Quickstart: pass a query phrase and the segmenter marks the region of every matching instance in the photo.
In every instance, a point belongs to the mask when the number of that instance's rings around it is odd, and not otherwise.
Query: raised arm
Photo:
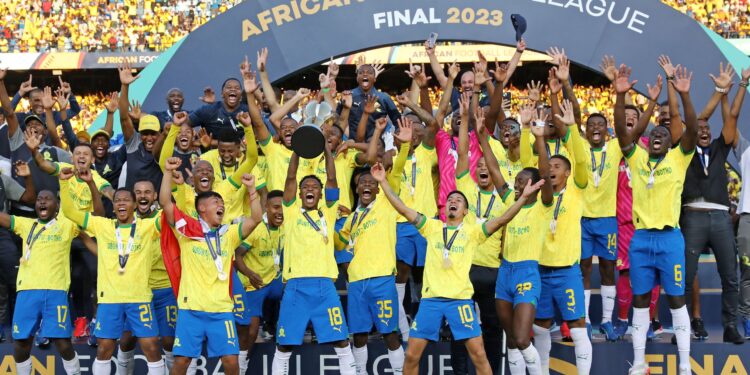
[[[9,138],[13,136],[19,128],[19,123],[16,115],[15,114],[15,108],[12,104],[5,86],[4,80],[7,74],[7,69],[0,69],[0,103],[4,112],[5,112],[5,117],[8,124],[8,136]],[[31,81],[31,76],[28,82],[29,86]]]
[[[670,131],[672,138],[673,145],[681,139],[683,130],[683,123],[680,115],[678,102],[677,101],[677,93],[672,84],[667,84],[668,94],[668,104],[670,112]],[[675,79],[676,67],[672,65],[672,63],[669,57],[665,55],[659,55],[658,62],[664,71],[668,82],[670,82]]]
[[[375,112],[376,105],[377,101],[377,97],[373,95],[368,95],[365,99],[363,110],[357,128],[355,139],[358,142],[366,142],[366,133],[368,121],[371,114]]]
[[[14,164],[16,175],[24,178],[24,192],[19,199],[20,202],[31,206],[35,204],[37,194],[35,188],[29,167],[28,163],[18,160]]]
[[[521,59],[522,55],[525,50],[526,46],[525,42],[522,38],[521,40],[517,42],[516,51],[507,65],[507,75],[502,83],[503,87],[507,86],[519,63]]]
[[[283,198],[283,202],[288,203],[294,201],[297,193],[297,180],[296,176],[299,163],[299,156],[293,152],[290,158],[290,160],[286,178]]]
[[[735,73],[731,65],[727,63],[726,70],[722,62],[720,65],[720,73],[718,77],[712,74],[708,74],[715,84],[715,89],[706,105],[702,111],[698,116],[698,120],[708,120],[713,114],[716,108],[725,96],[727,95],[733,84],[732,79]]]
[[[519,118],[521,125],[520,146],[520,161],[523,167],[528,167],[533,166],[532,157],[533,150],[530,146],[529,148],[531,135],[531,123],[537,115],[536,107],[534,101],[531,100],[525,104],[520,106],[519,111]],[[545,152],[546,154],[546,147]]]
[[[543,179],[532,185],[532,181],[529,179],[522,193],[521,197],[517,200],[500,216],[491,219],[484,223],[484,228],[487,234],[491,235],[511,221],[515,217],[531,195],[540,189],[545,184],[545,180]]]
[[[57,131],[53,109],[55,104],[55,100],[53,96],[51,87],[47,86],[42,91],[42,104],[44,108],[45,112],[45,124],[50,142],[54,146],[61,148],[63,147],[61,140]]]
[[[240,178],[247,189],[250,201],[250,205],[251,215],[243,219],[241,230],[243,239],[249,236],[258,224],[262,222],[263,210],[260,201],[260,197],[256,190],[255,181],[255,177],[251,174],[245,174]]]
[[[172,157],[167,159],[164,166],[165,172],[163,175],[160,190],[158,195],[159,203],[162,208],[168,223],[170,226],[174,226],[175,222],[174,209],[175,205],[172,198],[172,179],[173,175],[182,175],[178,170],[181,164],[181,160],[176,157]]]
[[[443,93],[439,102],[435,117],[436,121],[432,136],[437,133],[437,127],[441,125],[445,118],[452,109],[451,106],[451,100],[453,92],[454,82],[460,72],[460,66],[455,62],[448,67],[449,78],[445,85],[441,85]]]
[[[440,64],[435,54],[436,47],[430,47],[428,41],[424,42],[425,51],[429,59],[431,69],[436,79],[441,87],[445,87],[449,79],[444,73],[442,64]]]
[[[109,101],[105,104],[106,112],[107,112],[106,117],[105,124],[103,130],[107,132],[111,136],[113,135],[114,123],[114,114],[117,110],[119,105],[119,95],[117,91],[110,93],[109,97]]]
[[[234,174],[231,177],[232,181],[238,182],[242,181],[243,175],[251,172],[257,163],[258,157],[258,153],[255,136],[251,126],[252,121],[250,115],[246,112],[242,112],[237,115],[238,120],[242,123],[245,135],[246,147],[245,157],[242,163],[238,167]]]
[[[438,121],[431,114],[409,99],[408,94],[398,95],[396,100],[402,105],[410,109],[426,124],[427,130],[422,141],[428,146],[434,147],[435,139],[435,135],[439,127]]]
[[[294,109],[298,108],[298,105],[302,99],[310,94],[310,90],[306,88],[300,88],[297,92],[291,99],[287,101],[275,111],[271,115],[269,118],[270,121],[276,129],[277,132],[280,132],[281,121]]]
[[[504,83],[507,79],[509,72],[508,66],[504,64],[498,64],[496,60],[495,65],[495,69],[490,71],[495,80],[495,88],[491,95],[490,108],[485,119],[484,125],[489,134],[494,134],[496,124],[505,119],[505,116],[503,110],[503,93]]]
[[[680,97],[682,102],[685,114],[685,130],[681,137],[680,142],[683,152],[693,152],[697,143],[697,135],[698,129],[697,116],[689,93],[692,77],[692,72],[688,72],[685,67],[678,67],[675,71],[675,78],[670,81],[672,87],[676,90]]]
[[[81,180],[85,182],[91,192],[93,209],[93,215],[98,216],[104,217],[106,214],[104,206],[102,202],[101,196],[102,196],[96,185],[92,174],[90,169],[88,170],[81,170],[76,172],[77,177]]]
[[[469,122],[470,103],[472,94],[467,92],[461,93],[460,104],[460,120],[459,133],[458,154],[458,158],[455,170],[455,175],[456,177],[464,175],[469,169],[469,136],[468,132]]]
[[[497,192],[502,196],[504,196],[509,188],[500,170],[499,164],[489,144],[489,135],[486,131],[485,124],[488,122],[486,120],[483,122],[477,122],[476,132],[480,147],[492,181]]]
[[[388,182],[392,189],[398,194],[400,193],[401,178],[411,145],[413,130],[413,125],[411,121],[408,117],[403,117],[398,120],[399,131],[394,134],[394,138],[400,141],[400,145],[397,156],[393,160],[393,164],[387,176]],[[374,161],[371,165],[375,165]]]
[[[747,90],[748,82],[750,79],[750,69],[743,69],[741,73],[742,80],[741,81],[736,95],[728,115],[724,117],[724,128],[721,130],[726,142],[735,145],[739,142],[740,137],[736,127],[738,118]],[[730,133],[732,133],[734,137],[729,138]]]
[[[164,141],[161,151],[158,155],[159,165],[163,171],[167,160],[173,156],[175,143],[180,131],[181,126],[187,122],[188,118],[187,112],[183,111],[174,114],[172,123],[169,127],[168,133]]]
[[[280,107],[274,91],[268,76],[267,69],[268,49],[265,47],[257,52],[257,58],[256,63],[260,77],[263,93],[270,110],[273,112],[277,111]]]
[[[39,148],[42,142],[42,134],[36,134],[30,129],[28,127],[24,133],[24,140],[26,145],[30,151],[35,162],[41,171],[47,174],[53,174],[58,171],[56,165],[49,161],[45,159],[43,155],[39,152]]]
[[[71,198],[70,183],[70,179],[75,174],[71,168],[64,168],[59,172],[60,184],[60,192],[61,210],[64,215],[79,226],[85,229],[86,225],[86,213],[76,208]]]
[[[261,110],[252,91],[254,87],[257,92],[257,82],[252,74],[253,73],[247,74],[243,70],[243,82],[245,89],[252,126],[256,136],[261,142],[268,140],[271,136],[271,135],[266,126],[261,114]]]
[[[630,75],[632,70],[623,64],[620,67],[613,85],[615,90],[616,96],[614,111],[614,117],[615,129],[619,144],[624,154],[628,154],[634,146],[635,134],[628,131],[625,119],[625,96],[632,88],[637,81],[630,81]]]
[[[532,126],[531,129],[535,137],[535,141],[534,146],[538,154],[538,165],[539,173],[543,181],[546,181],[542,187],[541,192],[541,199],[543,204],[548,205],[552,204],[553,200],[553,188],[550,180],[549,171],[550,167],[549,160],[546,150],[544,138],[544,126]]]
[[[119,106],[119,113],[121,128],[125,142],[129,142],[134,136],[136,133],[132,120],[129,115],[129,108],[128,95],[129,85],[139,78],[140,74],[133,77],[130,64],[126,59],[123,64],[118,67],[119,77],[121,84],[121,90],[118,104]]]
[[[417,223],[420,215],[417,211],[412,209],[405,205],[391,187],[387,181],[385,169],[383,168],[382,164],[378,163],[371,168],[371,174],[379,183],[382,191],[392,206],[411,223]]]
[[[368,147],[366,153],[366,159],[368,164],[373,165],[377,162],[378,151],[380,139],[387,125],[387,118],[383,117],[375,121],[375,128],[372,136],[368,144]]]
[[[570,130],[570,128],[577,128],[573,106],[570,100],[564,100],[562,108],[563,115],[559,116],[559,120],[567,125],[569,137],[568,142],[570,143],[569,152],[572,158],[571,163],[573,163],[574,182],[579,188],[584,188],[588,185],[587,155],[584,154],[583,140],[579,132],[575,130]]]
[[[326,180],[325,189],[338,189],[338,184],[336,176],[335,159],[329,146],[327,141],[324,148],[324,155],[326,174]]]
[[[580,106],[576,98],[574,90],[571,82],[570,73],[570,61],[562,49],[562,53],[559,58],[559,63],[555,72],[556,77],[561,83],[564,91],[564,95],[571,103],[575,121],[579,128],[582,124],[582,118]]]

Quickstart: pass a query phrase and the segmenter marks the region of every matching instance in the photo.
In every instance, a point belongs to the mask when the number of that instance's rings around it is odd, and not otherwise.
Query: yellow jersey
[[[213,191],[221,195],[225,205],[224,224],[229,224],[234,220],[243,216],[243,208],[245,205],[246,189],[243,184],[237,184],[231,177],[226,180],[215,181],[212,187]],[[186,184],[176,185],[176,190],[173,194],[177,207],[183,212],[194,218],[199,217],[195,207],[195,202],[196,194],[193,188]]]
[[[171,284],[164,262],[161,250],[161,245],[155,252],[154,250],[151,274],[149,280],[150,289],[157,289],[170,288]],[[157,209],[152,214],[144,218],[153,218],[158,221],[161,217],[162,209]]]
[[[685,153],[680,146],[672,149],[660,160],[650,158],[648,151],[636,146],[626,155],[632,178],[633,202],[633,222],[636,229],[663,229],[669,227],[677,228],[679,224],[681,197],[687,169],[693,157],[694,151]],[[652,183],[649,188],[650,179]]]
[[[522,206],[519,212],[506,226],[503,242],[502,259],[509,262],[534,261],[539,261],[543,246],[549,226],[551,211],[551,207],[544,205],[540,199],[535,200],[537,201]]]
[[[203,153],[200,157],[201,160],[204,160],[211,164],[214,172],[214,178],[215,182],[217,182],[228,179],[239,168],[240,162],[236,161],[232,166],[225,166],[221,161],[219,153],[217,149],[213,149]]]
[[[381,192],[368,207],[359,207],[349,215],[338,235],[338,239],[344,250],[339,251],[353,251],[354,256],[348,268],[349,283],[369,278],[392,275],[396,275],[396,219],[400,216]]]
[[[417,228],[427,241],[427,245],[422,294],[422,298],[445,298],[463,300],[470,299],[473,294],[473,287],[469,275],[475,250],[480,245],[488,238],[484,224],[471,224],[465,221],[457,227],[448,226],[440,220],[428,218],[423,214]],[[448,258],[451,264],[446,268],[444,262],[444,249],[448,248]],[[446,242],[451,245],[446,247]]]
[[[581,156],[587,160],[588,182],[584,196],[584,206],[583,217],[592,218],[597,218],[614,217],[616,213],[616,205],[619,169],[619,165],[623,155],[617,139],[612,139],[607,142],[603,148],[594,148],[586,141],[582,142],[584,150]]]
[[[399,191],[399,198],[409,207],[429,217],[435,217],[437,214],[437,203],[435,197],[435,187],[433,183],[433,169],[437,164],[437,154],[434,148],[421,143],[407,159],[401,177],[401,183]],[[406,222],[406,218],[400,217],[398,222]]]
[[[261,140],[260,145],[261,149],[266,158],[268,172],[266,176],[266,187],[269,192],[275,190],[284,191],[286,178],[292,153],[292,150],[279,143],[274,142],[272,137],[269,136],[266,140]],[[316,175],[320,178],[317,167],[322,157],[321,158],[311,159],[300,158],[297,173],[297,181],[306,176],[311,175]],[[325,184],[325,171],[323,171],[323,179],[320,180]]]
[[[535,140],[529,128],[522,128],[520,142],[521,147],[520,154],[520,161],[523,167],[538,167],[538,156],[534,144]],[[564,146],[567,144],[570,137],[570,128],[568,128],[565,137],[561,138],[546,140],[545,144],[547,150],[548,156],[561,155],[565,157],[573,164],[569,150]]]
[[[573,174],[568,179],[565,189],[558,193],[554,193],[552,202],[549,229],[544,239],[544,244],[539,262],[540,265],[552,267],[561,267],[573,265],[579,262],[581,254],[581,218],[583,213],[585,188],[578,187],[574,181]],[[553,234],[552,226],[555,230]]]
[[[502,176],[508,184],[512,185],[517,175],[524,168],[520,158],[516,161],[512,161],[509,159],[508,152],[503,146],[500,141],[488,135],[488,142],[493,154],[497,160]]]
[[[234,304],[230,291],[230,285],[232,266],[235,249],[242,243],[241,222],[237,224],[225,225],[217,229],[219,236],[219,248],[216,248],[215,238],[209,238],[215,251],[219,250],[223,272],[227,276],[225,280],[219,280],[217,268],[206,240],[196,240],[184,236],[178,231],[174,231],[179,243],[181,254],[180,258],[182,269],[178,299],[178,308],[204,312],[233,312]]]
[[[77,176],[69,179],[69,184],[70,188],[69,192],[70,198],[74,204],[76,209],[85,212],[93,212],[93,199],[87,183],[80,179]],[[111,187],[110,183],[99,175],[97,171],[93,167],[90,171],[95,185],[100,192],[107,187]],[[53,162],[56,169],[51,175],[58,176],[60,171],[65,168],[70,168],[75,171],[76,169],[70,164],[62,162]]]
[[[362,166],[357,163],[357,157],[360,153],[358,151],[351,150],[334,156],[334,160],[337,183],[339,191],[339,205],[350,209],[354,209],[353,194],[351,187],[351,181],[353,173],[356,168]],[[326,179],[325,160],[320,160],[317,167],[315,175],[325,184]]]
[[[86,212],[82,228],[93,234],[97,239],[98,258],[97,297],[99,303],[132,303],[151,302],[152,294],[149,282],[155,252],[160,252],[160,235],[159,218],[135,219],[135,229],[134,234],[131,224],[118,224],[116,220],[95,216]],[[121,250],[126,254],[132,232],[133,234],[132,249],[128,257],[124,272],[120,273],[118,239],[115,231],[119,232]]]
[[[255,176],[256,182],[255,180],[256,189],[260,190],[266,187],[266,178],[268,171],[268,166],[266,158],[264,155],[259,155],[258,160],[251,173]]]
[[[506,202],[510,201],[510,197],[511,189],[507,190],[505,196],[501,196],[494,191],[487,191],[481,190],[473,180],[468,170],[461,175],[456,177],[456,183],[457,189],[467,197],[469,214],[464,218],[464,222],[473,224],[476,223],[483,224],[486,220],[498,217],[502,215],[508,207]],[[489,238],[476,249],[472,263],[476,265],[487,267],[496,268],[500,267],[500,249],[502,233],[503,229],[501,229],[492,234]]]
[[[284,223],[282,227],[284,232],[284,255],[283,276],[284,280],[307,277],[323,277],[333,279],[338,278],[338,270],[334,255],[335,222],[338,209],[338,202],[333,202],[330,206],[322,201],[318,210],[303,210],[300,202],[296,196],[292,202],[283,202]]]
[[[71,242],[79,233],[78,226],[59,213],[56,218],[47,222],[18,216],[10,216],[10,230],[22,238],[23,243],[22,260],[19,266],[16,283],[17,291],[28,290],[59,290],[68,291],[70,284],[70,256]]]
[[[275,260],[277,256],[280,257],[283,251],[284,241],[283,231],[279,228],[270,227],[265,221],[263,226],[259,225],[243,243],[248,249],[243,258],[245,264],[262,278],[264,285],[268,285],[277,277],[278,273],[275,267]],[[248,278],[243,273],[238,273],[239,277],[248,292],[256,289],[250,283]]]

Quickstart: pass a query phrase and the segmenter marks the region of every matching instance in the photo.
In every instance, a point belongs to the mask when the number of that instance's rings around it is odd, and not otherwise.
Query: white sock
[[[149,362],[147,363],[148,369],[148,375],[164,375],[165,373],[165,364],[164,362],[161,358],[160,360],[153,362]]]
[[[238,358],[239,366],[239,373],[240,375],[244,375],[247,371],[248,367],[248,351],[246,350],[241,350],[240,349]]]
[[[128,351],[124,351],[121,349],[119,349],[117,354],[115,363],[116,365],[116,375],[133,375],[134,371],[135,364],[134,362],[135,350]]]
[[[352,353],[354,357],[356,365],[356,375],[368,375],[366,370],[368,357],[367,345],[359,348],[355,347],[352,347]]]
[[[570,328],[571,336],[575,346],[576,364],[579,375],[588,375],[590,371],[592,360],[592,345],[588,336],[588,332],[586,328]]]
[[[76,352],[74,352],[74,359],[68,360],[62,359],[63,366],[65,371],[67,375],[80,375],[81,372],[80,367],[80,363],[79,358]]]
[[[338,357],[339,361],[339,369],[341,375],[354,375],[357,373],[357,369],[354,357],[350,345],[344,348],[335,347],[335,351]]]
[[[111,359],[106,360],[102,360],[96,359],[95,360],[92,366],[92,374],[95,375],[110,375],[111,373]]]
[[[584,290],[585,313],[585,320],[587,324],[590,324],[589,310],[591,294],[591,290],[589,289],[585,289],[587,290]]]
[[[649,308],[633,308],[632,328],[632,336],[634,356],[633,367],[645,363],[645,352],[647,337],[647,333],[651,323],[650,321]]]
[[[164,354],[165,352],[164,359],[167,370],[167,372],[170,372],[174,364],[174,357],[173,352],[164,350]]]
[[[388,356],[392,371],[393,374],[396,375],[403,374],[403,367],[405,358],[405,354],[402,346],[397,349],[392,351],[388,349]]]
[[[686,306],[682,306],[681,308],[675,309],[670,309],[672,317],[673,328],[676,338],[679,356],[679,366],[681,369],[685,368],[690,369],[691,366],[690,361],[690,334],[691,328],[689,315]]]
[[[522,355],[529,375],[541,375],[542,373],[541,365],[540,361],[539,354],[533,344],[525,349],[521,350]]]
[[[526,364],[522,355],[519,349],[509,349],[508,352],[508,357],[507,357],[511,375],[526,375]]]
[[[616,300],[616,287],[613,285],[602,285],[601,288],[602,308],[603,314],[601,323],[611,322],[614,308]]]
[[[272,375],[288,375],[289,371],[289,361],[292,353],[290,352],[285,353],[278,350],[278,347],[275,351],[272,363]]]
[[[552,344],[551,339],[551,335],[549,329],[533,324],[534,340],[534,345],[537,351],[538,355],[540,359],[540,365],[542,374],[549,374],[549,369],[550,353]]]
[[[198,363],[198,359],[196,358],[192,358],[187,370],[186,375],[193,375],[197,374]]]
[[[398,303],[399,311],[399,329],[402,335],[402,341],[408,341],[409,335],[409,326],[404,307],[403,303],[405,296],[405,291],[406,283],[396,283],[396,287],[398,296],[399,304]]]
[[[32,360],[30,356],[27,360],[20,363],[16,363],[16,373],[20,375],[30,375],[32,370]]]

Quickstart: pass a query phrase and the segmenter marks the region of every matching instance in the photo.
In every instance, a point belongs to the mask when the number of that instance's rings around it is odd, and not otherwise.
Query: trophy
[[[319,103],[313,100],[308,103],[304,111],[304,124],[295,131],[292,136],[291,145],[294,152],[302,158],[311,159],[318,157],[324,150],[326,139],[320,127],[332,114],[332,108],[328,103],[324,102]]]

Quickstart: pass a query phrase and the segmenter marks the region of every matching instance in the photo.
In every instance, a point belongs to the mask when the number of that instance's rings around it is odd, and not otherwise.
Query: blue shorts
[[[30,339],[41,326],[40,336],[48,338],[70,338],[72,334],[72,327],[68,302],[68,295],[66,291],[58,290],[24,290],[17,293],[13,317],[12,338],[18,340]]]
[[[564,321],[575,321],[585,317],[584,291],[582,274],[579,264],[574,265],[566,268],[557,268],[557,269],[540,266],[539,271],[542,285],[540,297],[536,312],[536,319],[552,319],[555,315],[555,307],[556,305]]]
[[[250,318],[255,317],[262,317],[263,305],[266,299],[276,300],[280,300],[282,295],[284,286],[280,275],[269,284],[258,290],[246,291],[246,305],[247,313]]]
[[[173,349],[174,355],[195,358],[200,358],[204,339],[207,343],[208,357],[219,357],[227,355],[239,355],[239,346],[233,313],[227,312],[208,312],[180,309],[178,313],[176,334]]]
[[[346,247],[345,249],[339,251],[335,251],[334,253],[337,264],[350,263],[353,258],[353,253],[350,247]],[[337,220],[335,224],[335,230],[338,234],[342,228],[348,217],[342,217]]]
[[[152,303],[156,317],[156,321],[160,337],[174,337],[177,319],[177,303],[172,287],[167,288],[157,289],[152,290],[153,294]]]
[[[289,280],[285,288],[281,303],[277,328],[276,340],[279,345],[301,345],[308,322],[311,322],[319,343],[325,343],[346,340],[348,336],[348,330],[340,299],[332,280],[327,278],[319,278],[300,278]]]
[[[124,331],[129,329],[137,338],[155,337],[159,336],[159,328],[154,320],[153,305],[150,301],[143,303],[102,303],[98,305],[96,326],[94,332],[97,338],[110,339],[119,339]]]
[[[633,294],[637,296],[650,293],[653,287],[660,284],[668,296],[681,296],[685,293],[683,277],[685,270],[685,250],[684,239],[679,229],[671,229],[669,230],[636,230],[630,245],[630,271]]]
[[[616,217],[594,218],[587,218],[583,217],[581,220],[582,246],[581,251],[581,259],[590,259],[593,255],[606,260],[615,261],[617,258],[617,234],[618,230]]]
[[[411,326],[410,333],[410,337],[420,338],[432,341],[438,341],[443,319],[449,324],[454,340],[462,340],[481,336],[481,328],[475,312],[473,300],[461,300],[438,298],[424,298],[421,302],[416,316]]]
[[[349,284],[347,305],[348,311],[349,328],[352,333],[369,333],[374,323],[379,333],[388,334],[398,330],[398,296],[395,283],[395,276],[382,276],[355,281]]]
[[[521,303],[528,303],[536,306],[540,297],[541,282],[538,267],[538,262],[530,260],[515,262],[511,262],[503,260],[498,271],[498,276],[496,280],[495,294],[495,298],[501,300],[513,303],[514,307]]]
[[[425,263],[427,242],[425,238],[421,235],[414,225],[410,223],[397,223],[397,233],[396,250],[397,260],[405,263],[411,266],[417,266],[422,267]]]
[[[237,272],[232,272],[232,292],[234,304],[234,310],[233,310],[235,321],[237,325],[250,325],[250,315],[249,310],[246,305],[247,297],[244,287],[238,276]]]

